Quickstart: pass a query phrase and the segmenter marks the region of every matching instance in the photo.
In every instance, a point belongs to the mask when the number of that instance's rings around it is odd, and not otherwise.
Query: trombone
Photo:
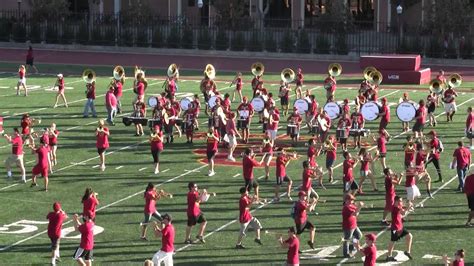
[[[87,84],[91,84],[91,83],[95,82],[96,78],[96,73],[91,69],[85,69],[82,74],[83,79]]]
[[[329,65],[328,70],[329,75],[334,76],[332,77],[336,77],[340,75],[341,75],[342,71],[342,66],[340,64],[336,63],[333,63]]]
[[[264,72],[265,68],[263,64],[259,62],[258,62],[251,64],[251,71],[254,76],[262,76]]]

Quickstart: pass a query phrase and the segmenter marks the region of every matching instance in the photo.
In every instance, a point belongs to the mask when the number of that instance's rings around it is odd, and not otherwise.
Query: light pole
[[[208,26],[210,29],[211,25],[211,1],[209,0],[208,7]],[[198,9],[199,7],[201,10],[204,5],[203,0],[197,0]]]
[[[403,24],[401,20],[401,18],[403,11],[403,7],[399,4],[396,9],[398,21],[398,28],[400,41],[402,41],[403,37]]]
[[[21,14],[21,8],[22,0],[17,0],[18,8],[18,17],[20,20]]]

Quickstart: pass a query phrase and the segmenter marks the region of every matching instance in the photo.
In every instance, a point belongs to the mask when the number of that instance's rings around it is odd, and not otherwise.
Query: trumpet
[[[251,65],[251,71],[254,76],[259,76],[263,75],[265,68],[263,64],[259,62],[257,62]]]
[[[113,76],[115,80],[121,80],[125,78],[125,71],[123,67],[121,66],[116,66],[113,71]]]
[[[31,120],[31,124],[33,125],[37,125],[41,124],[42,121],[40,117],[36,118],[32,118]]]
[[[328,72],[331,76],[336,77],[340,75],[341,75],[342,71],[342,66],[340,64],[336,63],[331,63],[328,68]]]
[[[101,127],[97,127],[96,130],[98,132],[104,132],[103,128]]]
[[[157,190],[158,195],[164,197],[173,198],[173,195],[171,193],[167,192],[162,189],[158,191]]]
[[[153,132],[150,136],[150,140],[152,141],[156,141],[161,139],[160,138],[159,134],[155,134]]]
[[[95,82],[96,78],[96,74],[93,70],[89,69],[85,69],[82,74],[83,79],[87,84],[91,84],[91,83]]]

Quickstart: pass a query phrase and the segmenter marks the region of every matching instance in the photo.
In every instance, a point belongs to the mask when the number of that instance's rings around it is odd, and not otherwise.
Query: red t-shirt
[[[156,200],[157,194],[155,190],[151,189],[144,193],[145,202],[144,213],[149,214],[151,214],[155,212],[156,210]]]
[[[343,165],[343,178],[344,182],[349,182],[353,180],[354,179],[353,174],[353,167],[355,163],[355,161],[351,159],[349,160],[344,160]]]
[[[296,76],[296,85],[299,86],[303,84],[304,78],[303,74],[302,73],[298,73]]]
[[[96,137],[96,147],[104,149],[109,147],[108,135],[107,135],[103,132],[99,132]],[[109,129],[105,127],[103,127],[102,130],[106,132],[109,132]]]
[[[296,202],[295,209],[295,217],[294,219],[296,224],[297,224],[301,225],[305,223],[307,219],[307,213],[306,209],[307,207],[307,203],[308,202],[299,200],[299,201]]]
[[[12,154],[15,155],[22,155],[23,153],[23,141],[21,137],[22,136],[16,136],[11,139],[12,146]]]
[[[423,167],[424,169],[424,164],[427,156],[426,152],[422,151],[418,151],[416,155],[415,164],[418,167]]]
[[[29,118],[25,118],[21,120],[21,125],[22,129],[21,134],[26,135],[24,134],[28,134],[30,133],[30,129],[31,121]]]
[[[29,60],[33,59],[33,51],[32,50],[28,50],[27,54],[26,59]]]
[[[288,245],[287,262],[287,264],[291,265],[295,265],[299,264],[299,239],[295,236],[290,238],[285,241]]]
[[[66,215],[62,212],[49,212],[46,218],[47,219],[49,220],[48,229],[48,236],[52,239],[56,239],[60,238],[61,234],[61,230],[64,219],[65,221]]]
[[[464,188],[463,189],[465,194],[468,195],[474,195],[474,174],[471,174],[465,178]]]
[[[439,141],[437,138],[435,138],[430,141],[430,147],[435,151],[431,153],[431,156],[434,158],[439,160],[440,158],[440,154],[439,150],[438,150],[440,146]]]
[[[116,81],[116,82],[114,90],[114,95],[117,97],[121,97],[123,93],[122,91],[123,89],[123,85],[120,81]]]
[[[136,94],[139,96],[143,96],[145,93],[145,87],[143,83],[144,82],[139,81],[136,86]]]
[[[401,212],[401,208],[398,206],[394,205],[392,209],[391,218],[392,216],[391,230],[394,231],[399,231],[403,229],[402,216]]]
[[[447,89],[444,93],[444,101],[447,103],[451,103],[455,101],[455,97],[454,97],[456,93],[455,92],[453,89]]]
[[[376,265],[377,253],[377,249],[375,245],[371,245],[370,247],[365,247],[363,250],[363,254],[365,255],[364,266],[374,266]]]
[[[348,230],[355,229],[357,226],[357,217],[353,214],[355,213],[357,209],[356,205],[352,204],[345,204],[342,210],[342,220],[343,218],[342,226],[343,230]]]
[[[236,88],[237,90],[241,90],[242,88],[242,84],[243,86],[242,82],[242,78],[238,77],[237,79],[236,77],[235,85],[236,83]]]
[[[326,158],[329,160],[334,160],[332,161],[336,160],[337,152],[337,146],[338,144],[336,140],[335,139],[332,143],[332,144],[334,148],[335,149],[330,148],[332,149],[327,149],[326,154]]]
[[[361,166],[360,170],[363,171],[369,171],[370,167],[370,163],[371,161],[369,157],[368,156],[364,156],[361,161]]]
[[[408,164],[414,161],[415,159],[415,150],[408,149],[406,148],[404,152],[405,154],[405,163]]]
[[[235,123],[235,121],[231,119],[232,120],[228,120],[226,124],[226,133],[229,135],[236,135],[237,129]]]
[[[464,266],[465,264],[464,265],[464,260],[460,261],[456,260],[453,261],[453,266]]]
[[[25,71],[24,70],[20,70],[18,73],[21,80],[25,75]]]
[[[474,130],[474,112],[469,113],[466,119],[466,130]]]
[[[255,159],[251,158],[248,156],[244,156],[243,159],[243,176],[245,180],[252,180],[254,177],[253,173],[253,169],[254,167],[259,165],[259,164]]]
[[[330,82],[332,82],[331,85],[331,86],[328,90],[328,91],[333,92],[335,92],[336,88],[336,80],[330,77],[328,77],[324,80],[324,84],[326,84]]]
[[[58,91],[60,91],[64,90],[64,82],[65,84],[64,79],[60,79],[59,81],[58,79]]]
[[[173,252],[174,252],[174,246],[175,230],[173,225],[172,224],[168,224],[163,228],[161,232],[162,236],[162,246],[161,251],[168,253]]]
[[[456,157],[457,165],[457,169],[462,169],[468,166],[471,158],[470,150],[464,147],[460,147],[455,150],[453,154],[453,157]]]
[[[250,212],[251,199],[247,196],[242,196],[239,201],[239,209],[240,213],[239,218],[240,223],[245,223],[249,222],[252,218],[252,216]]]
[[[386,113],[382,116],[382,120],[385,122],[390,122],[390,109],[388,105],[383,105],[381,108],[381,113]]]
[[[57,144],[57,136],[59,135],[59,131],[58,130],[54,130],[54,135],[52,134],[49,135],[49,143],[50,145],[54,145]]]
[[[286,175],[286,163],[288,162],[288,158],[285,156],[281,154],[277,156],[276,163],[276,177],[285,177]]]
[[[78,229],[81,234],[81,240],[80,247],[85,250],[92,250],[94,245],[94,235],[93,230],[94,224],[91,220],[80,225]]]
[[[425,106],[420,106],[416,112],[416,117],[418,118],[415,120],[419,123],[420,123],[424,124],[426,121],[427,110],[426,110]]]
[[[199,193],[196,191],[189,191],[187,197],[187,205],[188,203],[187,214],[189,216],[193,216],[195,217],[199,215],[200,213],[200,209],[199,204],[197,201],[199,198]]]
[[[93,196],[91,196],[83,202],[83,216],[88,216],[93,219],[94,218],[95,218],[96,207],[99,203],[97,199]]]
[[[408,169],[406,172],[406,176],[405,187],[410,187],[414,185],[416,185],[416,181],[415,177],[416,173],[412,170]]]
[[[88,99],[94,99],[96,98],[95,89],[95,85],[91,84],[87,84],[87,86],[85,86],[90,88],[87,90],[86,97]]]
[[[392,182],[392,178],[391,180],[390,176],[385,176],[385,189],[386,195],[385,193],[386,198],[394,198],[396,194],[395,193],[395,188],[393,183]]]
[[[116,97],[113,92],[109,90],[106,94],[105,100],[106,106],[106,107],[110,108],[114,108],[117,107],[117,101]]]
[[[168,86],[168,90],[171,95],[174,95],[176,92],[176,84],[174,79],[173,79],[169,81]]]
[[[267,129],[270,130],[277,130],[279,122],[280,117],[278,113],[275,113],[271,115],[273,120],[272,123],[269,124]]]
[[[152,151],[162,151],[163,149],[163,142],[159,140],[154,140],[154,139],[150,142],[151,150]],[[162,138],[163,136],[163,132],[161,131],[158,132],[160,133],[156,133]]]
[[[306,192],[307,191],[312,187],[311,177],[313,174],[313,170],[312,170],[308,168],[303,170],[302,190]]]
[[[210,151],[217,152],[218,148],[219,141],[217,140],[213,137],[207,137],[207,151],[210,152]],[[218,139],[219,137],[219,135],[216,130],[214,133],[214,134]]]
[[[38,156],[37,165],[38,165],[42,168],[44,168],[48,167],[48,156],[49,150],[45,146],[41,146],[35,150],[35,154],[36,152]]]
[[[386,145],[386,138],[384,136],[380,136],[377,140],[377,147],[379,151],[379,153],[385,153],[387,152]]]

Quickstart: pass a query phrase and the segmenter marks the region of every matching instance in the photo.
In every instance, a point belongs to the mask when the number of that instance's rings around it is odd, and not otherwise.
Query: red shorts
[[[47,178],[48,176],[48,166],[44,167],[41,165],[38,164],[33,167],[32,172],[33,175],[36,176],[40,174],[42,175],[40,176]]]
[[[388,196],[386,196],[385,199],[385,206],[384,210],[387,211],[392,211],[393,206],[394,202],[394,197]]]

